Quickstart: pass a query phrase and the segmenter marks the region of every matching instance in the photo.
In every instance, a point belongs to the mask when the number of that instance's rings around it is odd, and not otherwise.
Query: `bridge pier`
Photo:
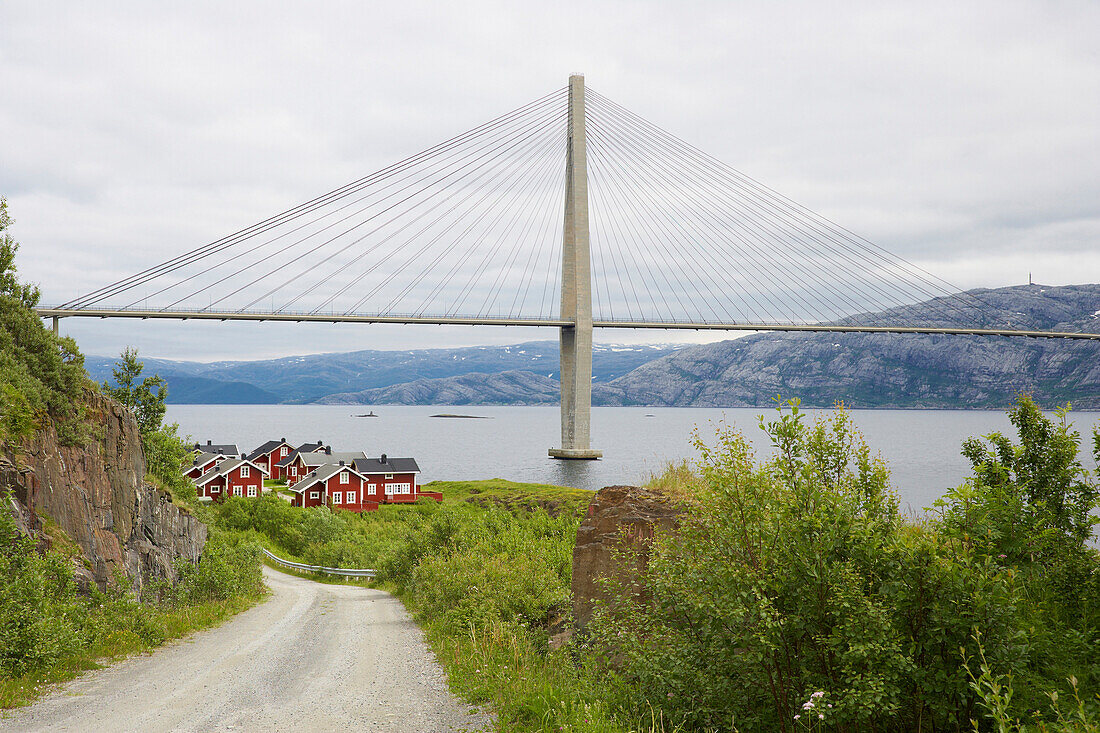
[[[584,75],[574,74],[569,78],[568,132],[561,302],[561,319],[571,321],[572,325],[560,327],[561,425],[561,447],[549,450],[550,457],[562,459],[596,459],[602,457],[602,452],[590,448],[590,436],[593,320],[592,316],[585,122]]]

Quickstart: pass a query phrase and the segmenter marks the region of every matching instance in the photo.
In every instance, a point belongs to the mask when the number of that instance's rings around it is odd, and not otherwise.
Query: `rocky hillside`
[[[470,374],[440,379],[422,379],[389,387],[332,395],[316,401],[322,404],[368,404],[495,405],[522,405],[557,404],[560,392],[559,380],[531,372],[513,370],[497,374]]]
[[[839,400],[855,407],[943,408],[1000,408],[1009,405],[1018,391],[1029,392],[1044,407],[1070,401],[1079,409],[1100,408],[1100,342],[996,337],[871,334],[789,334],[765,333],[723,342],[692,347],[654,361],[604,385],[594,385],[593,403],[607,405],[766,406],[775,395],[798,396],[808,405],[828,406]],[[1049,287],[1034,285],[975,292],[1003,315],[987,325],[1029,329],[1100,332],[1100,285]],[[928,307],[910,306],[908,316],[934,323],[935,315]]]
[[[88,446],[63,446],[51,423],[18,446],[0,450],[0,492],[10,492],[13,511],[28,534],[37,534],[45,545],[49,534],[43,531],[42,518],[47,516],[79,546],[88,562],[77,565],[77,579],[104,587],[121,571],[138,590],[148,578],[175,578],[175,559],[198,560],[206,541],[207,527],[172,503],[166,493],[145,483],[146,466],[137,422],[130,412],[96,392],[88,395],[86,416],[96,428],[97,435]]]

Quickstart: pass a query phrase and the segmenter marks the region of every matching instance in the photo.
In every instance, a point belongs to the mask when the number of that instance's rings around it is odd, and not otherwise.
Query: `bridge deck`
[[[77,309],[40,307],[35,310],[42,318],[65,318],[69,317],[244,321],[406,324],[568,327],[573,325],[571,320],[531,318],[465,316],[369,315],[357,315],[250,311],[102,309]],[[633,321],[629,320],[604,321],[593,321],[593,328],[796,332],[924,334],[943,335],[970,335],[1100,340],[1100,334],[1089,333],[947,327],[897,326],[877,326],[813,324]]]

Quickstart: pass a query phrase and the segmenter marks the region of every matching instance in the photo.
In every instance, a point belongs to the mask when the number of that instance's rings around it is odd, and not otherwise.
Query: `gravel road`
[[[447,688],[443,672],[400,602],[385,592],[357,587],[319,584],[264,568],[264,577],[273,594],[266,601],[217,628],[201,632],[148,655],[133,657],[65,684],[31,706],[12,711],[0,721],[0,731],[101,731],[109,733],[167,731],[407,731],[411,732],[478,731],[488,726],[491,718],[456,699]]]

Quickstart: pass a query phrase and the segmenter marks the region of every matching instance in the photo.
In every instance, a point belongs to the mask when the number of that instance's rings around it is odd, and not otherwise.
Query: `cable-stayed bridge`
[[[62,317],[536,326],[559,328],[561,345],[562,445],[549,454],[561,458],[598,458],[590,443],[592,333],[594,328],[623,328],[918,333],[1086,339],[1100,339],[1100,334],[1026,330],[1024,314],[1006,313],[792,201],[585,87],[583,76],[572,75],[568,86],[374,173],[251,226],[57,306],[37,309],[55,325]]]

